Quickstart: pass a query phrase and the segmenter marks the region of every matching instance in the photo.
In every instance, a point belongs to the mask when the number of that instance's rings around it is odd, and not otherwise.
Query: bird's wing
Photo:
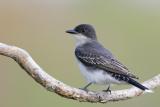
[[[114,58],[112,57],[107,57],[107,55],[101,54],[102,53],[95,50],[94,49],[94,53],[92,49],[92,52],[88,50],[83,50],[82,52],[82,49],[78,49],[78,47],[75,51],[75,54],[77,58],[78,59],[84,64],[87,66],[93,67],[91,66],[98,68],[98,69],[102,69],[108,72],[113,73],[119,74],[122,75],[133,78],[137,78],[137,79],[139,78],[129,72],[129,70],[124,65]]]

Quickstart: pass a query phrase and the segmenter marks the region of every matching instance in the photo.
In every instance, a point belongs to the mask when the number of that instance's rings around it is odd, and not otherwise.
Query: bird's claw
[[[102,91],[105,92],[106,92],[111,94],[111,90],[109,89],[105,90]]]
[[[78,88],[87,92],[90,91],[86,88]]]

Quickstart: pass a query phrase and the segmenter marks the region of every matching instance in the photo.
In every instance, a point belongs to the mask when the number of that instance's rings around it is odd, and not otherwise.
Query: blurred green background
[[[86,83],[80,73],[74,57],[74,39],[64,31],[82,23],[87,23],[91,24],[96,28],[99,41],[106,47],[110,49],[118,58],[123,63],[135,74],[140,77],[140,82],[144,81],[158,74],[160,70],[159,62],[160,58],[160,0],[0,0],[0,42],[18,46],[27,50],[39,65],[51,75],[67,84],[77,88],[85,85]],[[32,79],[12,60],[3,56],[0,56],[0,73],[1,71],[0,80],[0,107],[67,107],[107,107],[122,107],[126,106],[133,107],[139,106],[144,107],[159,107],[160,103],[159,100],[160,92],[159,88],[155,89],[155,94],[147,94],[130,100],[104,104],[98,104],[84,103],[66,99],[47,91]],[[127,85],[117,86],[116,85],[111,88],[114,90],[132,87]],[[106,88],[105,86],[100,86],[94,85],[89,88],[95,90],[100,90]]]

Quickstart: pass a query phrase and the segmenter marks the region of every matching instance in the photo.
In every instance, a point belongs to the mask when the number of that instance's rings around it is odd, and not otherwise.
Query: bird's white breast
[[[87,69],[82,63],[78,61],[78,64],[80,68],[80,70],[83,75],[86,79],[89,84],[91,82],[97,84],[103,84],[101,85],[106,84],[113,84],[111,83],[117,84],[121,83],[121,82],[110,76],[106,71],[100,70],[95,70]]]

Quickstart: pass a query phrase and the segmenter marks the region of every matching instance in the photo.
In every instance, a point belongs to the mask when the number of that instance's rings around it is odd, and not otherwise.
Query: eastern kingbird
[[[109,50],[104,48],[98,41],[96,35],[96,33],[93,27],[94,26],[92,26],[88,24],[81,24],[72,29],[73,30],[68,30],[65,32],[72,34],[73,34],[76,39],[76,42],[75,55],[79,65],[81,73],[83,74],[86,79],[88,83],[83,89],[86,90],[88,89],[86,88],[92,84],[100,84],[104,85],[107,84],[109,85],[106,91],[105,89],[104,91],[109,92],[107,91],[111,92],[110,88],[110,84],[116,84],[127,83],[132,85],[142,90],[148,92],[152,92],[148,88],[137,82],[138,81],[134,80],[139,78],[137,77],[130,72],[129,71],[126,66],[125,66],[115,58],[115,57]]]

